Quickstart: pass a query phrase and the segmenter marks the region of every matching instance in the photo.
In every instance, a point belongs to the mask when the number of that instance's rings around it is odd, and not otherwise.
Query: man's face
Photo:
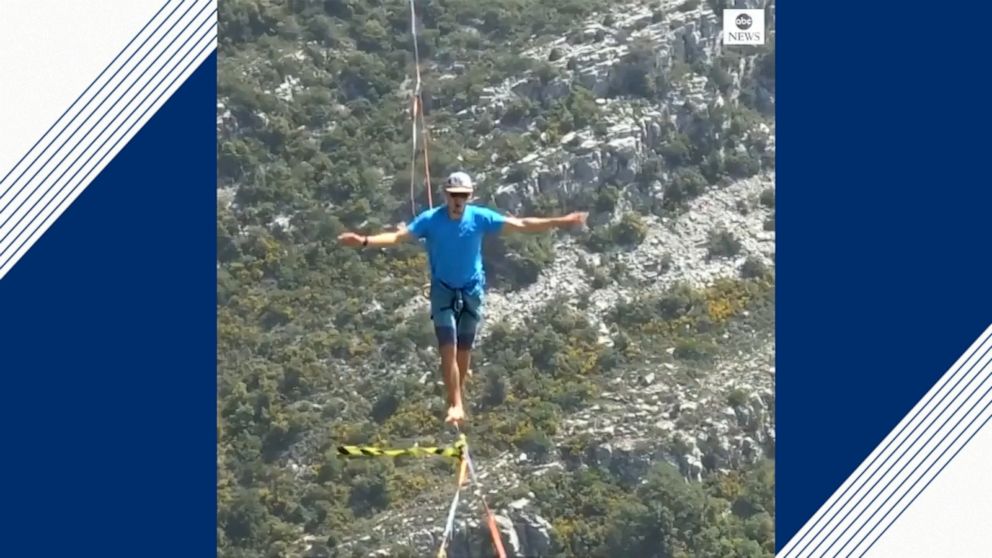
[[[446,192],[449,211],[452,216],[456,218],[460,218],[464,212],[468,199],[468,194],[464,193],[458,193]]]

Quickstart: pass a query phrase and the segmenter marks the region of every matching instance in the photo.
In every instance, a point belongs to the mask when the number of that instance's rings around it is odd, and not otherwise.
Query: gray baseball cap
[[[445,180],[444,187],[445,191],[451,193],[460,193],[471,194],[473,191],[473,185],[471,177],[467,173],[459,171],[453,173]]]

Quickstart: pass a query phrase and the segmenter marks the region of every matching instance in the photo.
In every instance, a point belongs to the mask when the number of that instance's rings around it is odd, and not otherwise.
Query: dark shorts
[[[458,342],[457,348],[471,348],[483,316],[484,296],[482,289],[475,289],[471,291],[457,291],[435,282],[431,286],[430,300],[431,306],[431,315],[440,347]]]

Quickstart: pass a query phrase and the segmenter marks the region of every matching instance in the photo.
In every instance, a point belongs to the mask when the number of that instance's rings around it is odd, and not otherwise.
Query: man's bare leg
[[[450,423],[460,425],[464,418],[464,412],[462,404],[461,391],[461,376],[459,372],[459,366],[456,357],[456,348],[454,344],[445,344],[440,346],[441,362],[442,374],[446,388],[449,408],[447,414],[446,423]]]
[[[459,347],[456,354],[456,360],[459,372],[460,372],[460,386],[463,390],[467,383],[467,379],[471,377],[472,373],[470,368],[471,352],[470,348],[466,349]]]

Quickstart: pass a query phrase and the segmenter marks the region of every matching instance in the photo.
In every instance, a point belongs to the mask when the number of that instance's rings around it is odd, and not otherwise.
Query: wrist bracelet
[[[363,242],[363,247],[367,247],[368,245],[368,236],[365,236]]]

